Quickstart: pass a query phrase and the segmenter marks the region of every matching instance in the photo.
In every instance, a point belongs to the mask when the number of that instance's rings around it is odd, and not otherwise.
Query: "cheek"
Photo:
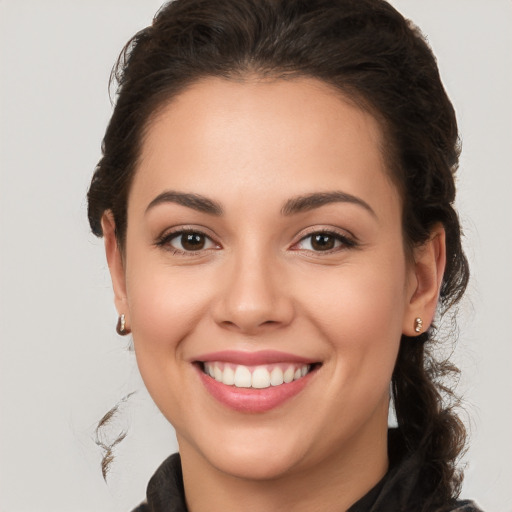
[[[303,301],[304,307],[335,351],[343,356],[338,359],[346,372],[351,367],[351,373],[357,371],[364,373],[372,365],[372,371],[382,369],[388,373],[392,371],[401,336],[406,302],[405,284],[406,280],[405,263],[399,256],[395,259],[375,261],[368,265],[348,265],[324,276],[318,276],[306,287],[313,290],[309,301]]]
[[[131,326],[136,345],[151,345],[153,350],[177,348],[181,339],[189,332],[202,316],[207,309],[210,298],[211,291],[207,285],[208,279],[196,280],[186,268],[179,270],[162,267],[157,271],[147,264],[142,270],[138,269],[136,273],[127,272],[127,291],[130,314]]]
[[[160,265],[151,265],[147,257],[144,265],[128,265],[126,274],[127,292],[131,326],[137,362],[141,376],[151,396],[164,415],[178,429],[183,418],[183,411],[190,407],[191,394],[183,377],[192,370],[184,357],[186,343],[182,343],[207,313],[211,291],[208,279],[196,279],[188,268],[178,269]]]

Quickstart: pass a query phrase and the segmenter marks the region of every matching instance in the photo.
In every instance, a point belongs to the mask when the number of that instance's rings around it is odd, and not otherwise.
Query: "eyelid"
[[[164,230],[156,239],[154,245],[165,249],[169,242],[183,234],[190,233],[200,234],[212,242],[216,246],[212,248],[200,249],[196,251],[185,251],[172,247],[168,249],[175,254],[196,255],[196,254],[214,249],[218,249],[222,248],[219,242],[211,234],[207,233],[207,229],[197,226],[182,225]]]
[[[356,248],[359,246],[359,242],[354,235],[346,230],[341,230],[331,227],[312,226],[314,227],[309,228],[298,235],[298,240],[292,244],[292,248],[296,246],[301,242],[315,234],[331,235],[341,242],[341,246],[325,251],[314,251],[306,249],[302,249],[309,252],[313,252],[320,255],[325,253],[325,255],[352,248]],[[297,250],[302,250],[300,249],[294,249]]]
[[[181,254],[191,256],[208,251],[222,249],[221,245],[214,236],[209,233],[210,230],[201,226],[187,225],[181,225],[165,229],[156,239],[154,245],[168,250],[176,254]],[[296,241],[292,243],[290,250],[301,250],[314,253],[318,255],[322,254],[326,255],[340,251],[359,247],[359,242],[355,236],[347,230],[343,230],[329,226],[313,226],[304,230],[296,237]],[[215,247],[204,248],[193,251],[182,250],[171,246],[167,247],[170,241],[186,233],[194,233],[202,235],[210,241]],[[293,249],[301,242],[315,234],[329,235],[335,237],[342,245],[325,251],[318,251],[307,249]]]

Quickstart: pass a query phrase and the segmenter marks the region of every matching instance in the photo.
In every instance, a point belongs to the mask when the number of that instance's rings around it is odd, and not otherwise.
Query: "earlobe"
[[[126,319],[128,316],[128,311],[126,293],[126,288],[124,266],[123,256],[119,247],[118,242],[116,237],[115,222],[112,212],[108,210],[102,215],[101,223],[104,239],[106,256],[110,272],[114,292],[116,309],[120,315],[124,314]]]
[[[417,336],[428,329],[432,322],[436,311],[446,263],[446,244],[444,227],[439,224],[432,229],[429,240],[414,249],[414,274],[413,285],[409,293],[409,300],[404,317],[403,334],[410,336]]]

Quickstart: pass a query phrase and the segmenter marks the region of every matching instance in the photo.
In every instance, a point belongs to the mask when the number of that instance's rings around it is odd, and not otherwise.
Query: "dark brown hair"
[[[211,76],[242,80],[249,74],[274,78],[313,77],[330,84],[373,114],[381,122],[386,142],[385,150],[389,171],[401,194],[403,205],[403,230],[406,247],[413,247],[428,240],[433,225],[441,222],[447,233],[447,264],[440,294],[439,313],[443,314],[458,301],[464,292],[469,276],[467,262],[462,250],[460,225],[453,204],[455,196],[454,176],[459,156],[458,133],[454,111],[442,85],[434,56],[418,30],[384,0],[176,0],[161,8],[151,26],[140,31],[126,45],[115,67],[113,77],[118,82],[117,102],[102,145],[103,155],[94,174],[88,196],[90,225],[95,235],[102,236],[100,220],[106,209],[114,214],[118,242],[123,248],[126,232],[127,198],[137,165],[145,128],[157,110],[193,82]],[[449,501],[458,494],[461,478],[454,465],[464,446],[465,429],[452,409],[455,399],[444,377],[457,370],[445,362],[438,362],[430,353],[435,331],[433,327],[413,340],[403,335],[392,382],[392,392],[398,423],[409,453],[420,453],[422,458],[420,481],[431,497],[431,501],[423,504],[424,510]]]

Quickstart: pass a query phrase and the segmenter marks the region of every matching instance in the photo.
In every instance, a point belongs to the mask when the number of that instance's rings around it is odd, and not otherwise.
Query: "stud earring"
[[[421,318],[419,317],[418,317],[415,319],[414,330],[417,334],[418,332],[418,334],[422,332],[423,326],[423,322]]]
[[[130,331],[126,326],[126,321],[125,316],[126,315],[122,314],[118,317],[118,321],[116,327],[116,331],[119,335],[124,336],[130,333]]]

